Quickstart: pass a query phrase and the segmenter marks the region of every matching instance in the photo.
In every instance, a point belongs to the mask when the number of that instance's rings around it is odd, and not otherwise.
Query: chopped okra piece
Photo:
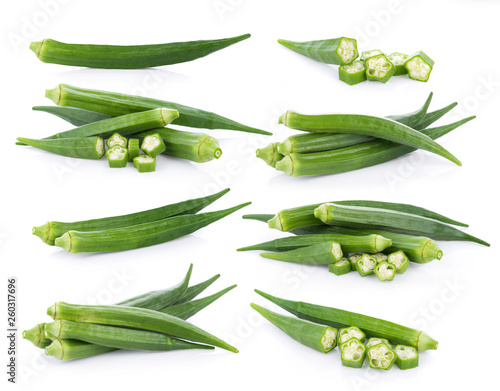
[[[346,274],[352,271],[351,268],[351,263],[348,258],[342,257],[338,262],[329,264],[329,270],[330,272],[335,274],[336,275],[341,275]]]
[[[350,85],[354,85],[367,80],[364,63],[359,60],[357,60],[352,63],[348,65],[343,65],[339,67],[339,79],[344,82]]]
[[[409,266],[409,260],[405,253],[403,251],[399,250],[388,255],[388,259],[387,262],[395,266],[397,272],[401,274],[404,273]]]
[[[339,56],[343,64],[349,64],[358,57],[357,43],[355,39],[348,38],[342,37],[338,46],[336,50],[337,55]]]
[[[375,273],[376,275],[380,281],[391,281],[394,279],[396,272],[396,267],[392,264],[386,261],[382,261],[382,262],[376,265],[375,268]]]
[[[377,263],[376,259],[371,256],[368,254],[364,254],[357,260],[356,265],[356,269],[360,275],[364,277],[369,275],[374,274],[374,270]]]
[[[141,148],[145,153],[154,158],[155,157],[162,153],[166,150],[166,146],[163,140],[159,134],[155,133],[156,134],[149,135],[144,138]]]
[[[414,80],[425,82],[427,82],[432,71],[434,65],[434,61],[423,52],[420,51],[410,56],[410,57],[404,64],[404,65],[408,72],[409,77]]]
[[[396,70],[395,65],[391,62],[388,59],[384,54],[380,54],[367,58],[365,62],[367,80],[374,81],[385,83],[395,74]]]
[[[364,62],[367,59],[371,57],[376,55],[383,54],[382,50],[374,49],[372,50],[370,50],[362,52],[360,59],[360,60]]]
[[[351,269],[352,271],[356,270],[356,264],[358,260],[362,257],[362,254],[354,254],[348,257],[348,258],[351,263]]]
[[[109,167],[114,168],[121,168],[126,167],[128,160],[128,150],[120,145],[116,145],[106,151],[107,159],[108,159]]]
[[[391,345],[387,339],[381,338],[372,337],[371,339],[370,337],[366,344],[366,348],[370,348],[381,343],[384,343],[391,347]]]
[[[357,338],[352,338],[340,345],[341,357],[341,361],[343,366],[351,367],[356,368],[361,368],[366,354],[366,348]]]
[[[395,66],[396,67],[396,71],[393,76],[396,76],[408,74],[408,72],[405,66],[405,62],[409,59],[409,55],[397,52],[396,52],[389,55],[388,58]]]
[[[134,158],[134,167],[140,172],[154,172],[156,167],[156,160],[155,158],[145,154],[143,154],[139,156]]]
[[[374,253],[376,254],[371,254],[372,257],[376,259],[377,263],[379,263],[387,260],[388,256],[386,254],[382,253]]]
[[[352,338],[355,338],[362,342],[365,340],[365,335],[358,327],[353,326],[339,329],[338,336],[338,340],[339,344],[346,342]]]
[[[416,348],[414,347],[403,345],[397,345],[394,350],[397,356],[396,359],[396,365],[402,370],[414,368],[418,366],[419,356]]]
[[[139,156],[140,154],[139,139],[129,139],[128,142],[128,160],[129,162],[133,162],[134,158]]]
[[[380,343],[371,347],[367,351],[367,355],[370,367],[375,369],[379,369],[388,370],[392,367],[396,360],[397,356],[395,352],[386,343]]]
[[[127,138],[124,137],[118,133],[115,133],[111,136],[110,136],[106,142],[106,143],[109,149],[116,145],[119,145],[126,148],[127,146]]]

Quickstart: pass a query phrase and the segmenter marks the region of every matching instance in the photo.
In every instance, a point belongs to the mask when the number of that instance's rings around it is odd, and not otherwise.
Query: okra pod
[[[325,241],[317,244],[292,250],[282,252],[270,253],[260,253],[260,256],[265,258],[287,262],[302,264],[315,265],[335,263],[341,259],[343,254],[340,244],[334,241]]]
[[[128,150],[120,145],[116,145],[106,151],[109,167],[114,168],[122,168],[127,166],[128,160]]]
[[[256,156],[264,161],[268,166],[274,167],[276,163],[282,159],[284,155],[278,151],[278,143],[271,143],[264,147],[256,150]]]
[[[351,272],[351,263],[349,259],[344,257],[338,261],[334,263],[330,263],[329,266],[329,272],[330,272],[338,276],[346,274]]]
[[[266,223],[276,215],[272,214],[249,214],[247,215],[243,215],[242,217],[243,219],[254,220],[264,222]]]
[[[432,124],[441,118],[459,104],[456,102],[454,102],[449,105],[443,108],[430,113],[426,113],[426,114],[414,127],[414,129],[419,130],[421,130],[425,129]]]
[[[350,340],[351,338],[355,338],[361,342],[364,342],[366,336],[365,335],[359,328],[354,326],[349,326],[351,327],[347,327],[339,329],[339,344],[342,344]]]
[[[434,61],[422,51],[419,51],[409,56],[404,65],[408,72],[408,75],[411,79],[423,82],[427,82],[429,78],[432,71],[434,65]]]
[[[36,347],[44,349],[52,343],[52,340],[45,336],[45,327],[46,323],[40,323],[30,329],[24,330],[22,333],[22,337],[35,345]]]
[[[18,142],[43,150],[63,156],[75,158],[90,159],[101,159],[104,154],[104,142],[101,137],[93,136],[95,137],[77,138],[51,139],[42,139],[38,140],[20,137],[17,138]]]
[[[394,74],[394,76],[398,76],[408,74],[408,72],[405,66],[405,63],[409,57],[409,55],[397,52],[395,52],[386,57],[388,58],[390,62],[394,64],[396,70]]]
[[[55,245],[61,247],[68,252],[72,253],[85,252],[102,252],[121,251],[145,247],[162,243],[190,234],[250,204],[251,203],[245,203],[228,209],[212,212],[190,215],[176,216],[165,219],[123,228],[108,229],[103,231],[85,232],[70,230],[55,240]]]
[[[48,356],[52,356],[59,360],[63,360],[63,361],[92,356],[114,351],[117,349],[75,340],[63,340],[55,339],[50,345],[45,348],[45,354]]]
[[[366,348],[357,338],[352,338],[340,345],[341,361],[342,365],[345,366],[355,368],[361,368],[363,364],[366,354]]]
[[[392,348],[392,347],[387,339],[382,338],[372,337],[373,338],[369,338],[369,339],[366,343],[366,348],[368,348],[372,347],[381,343],[385,343],[386,344],[390,347]]]
[[[145,137],[142,142],[141,149],[148,155],[154,158],[166,150],[166,146],[161,137],[158,133],[154,133]]]
[[[417,110],[413,112],[401,115],[392,115],[385,117],[387,118],[403,124],[412,128],[416,129],[416,125],[425,118],[433,96],[433,93],[431,92],[425,102],[423,106]]]
[[[388,255],[387,261],[389,264],[394,266],[395,270],[396,271],[401,274],[404,273],[409,266],[409,260],[405,253],[403,251],[399,250]]]
[[[128,161],[132,163],[134,158],[139,156],[140,155],[140,151],[139,140],[137,139],[129,139],[128,142]]]
[[[355,267],[356,265],[356,269],[361,276],[364,277],[375,273],[375,268],[377,264],[377,260],[368,254],[363,254],[356,262]]]
[[[396,360],[397,356],[390,346],[383,342],[371,347],[367,349],[367,355],[370,367],[370,368],[387,370],[391,369]]]
[[[171,102],[142,97],[110,92],[80,88],[64,84],[60,84],[56,87],[46,91],[46,97],[50,99],[60,106],[66,106],[79,108],[94,111],[113,116],[121,116],[126,114],[140,112],[162,107],[166,107],[179,111],[179,117],[175,119],[175,124],[195,128],[220,129],[224,129],[268,135],[272,135],[272,133],[244,125],[214,113]]]
[[[401,345],[397,345],[394,350],[397,356],[395,362],[398,367],[403,370],[414,368],[418,366],[419,358],[417,350],[414,347],[410,346]]]
[[[316,133],[352,133],[375,137],[418,149],[422,149],[439,155],[447,159],[460,166],[460,161],[449,152],[430,137],[423,133],[415,130],[398,122],[384,118],[365,115],[343,114],[311,115],[305,115],[290,111],[288,111],[280,117],[279,122],[290,128],[300,130]],[[366,143],[360,145],[366,145]]]
[[[375,81],[385,83],[396,73],[396,68],[394,64],[383,54],[378,54],[370,57],[365,60],[366,75],[367,79],[371,81]]]
[[[391,281],[394,279],[396,272],[396,266],[393,264],[386,261],[382,261],[375,266],[374,271],[376,275],[380,281]]]
[[[68,122],[77,127],[87,124],[99,121],[106,119],[112,118],[112,116],[106,114],[98,113],[98,112],[71,107],[49,106],[34,106],[31,110],[45,112],[56,116]]]
[[[177,300],[175,302],[173,305],[179,305],[188,302],[192,300],[204,291],[219,278],[220,278],[220,274],[218,274],[205,281],[195,285],[188,287],[181,297]]]
[[[143,154],[134,158],[133,162],[134,166],[140,173],[147,172],[154,172],[156,169],[156,158],[145,154]]]
[[[341,65],[349,64],[358,57],[357,43],[355,39],[343,37],[334,39],[318,40],[313,41],[299,42],[279,39],[278,42],[289,49],[310,58],[323,63]]]
[[[127,148],[128,144],[128,140],[124,137],[118,133],[115,133],[109,137],[106,142],[107,148],[111,148],[116,145],[123,146],[121,147]]]
[[[43,242],[53,246],[55,239],[70,231],[99,231],[109,229],[126,227],[160,220],[175,216],[182,215],[195,214],[220,198],[231,190],[228,188],[217,193],[204,197],[184,201],[130,214],[68,223],[56,221],[48,222],[40,226],[34,227],[32,231],[34,235],[38,236]]]
[[[335,149],[339,149],[355,145],[374,140],[375,138],[368,136],[345,133],[334,134],[324,133],[309,133],[305,134],[292,135],[282,142],[278,144],[278,152],[282,155],[280,159],[274,161],[274,164],[285,156],[294,153],[310,153],[326,151]]]
[[[359,328],[369,337],[387,338],[392,344],[403,344],[415,347],[420,351],[432,349],[437,349],[438,342],[433,339],[423,332],[380,319],[360,314],[339,309],[283,299],[270,295],[256,289],[255,292],[300,318],[337,328],[342,328],[351,326],[355,326]]]
[[[351,85],[355,85],[367,80],[366,71],[365,65],[363,61],[357,60],[348,65],[343,65],[339,67],[339,79],[347,84]]]
[[[183,320],[164,313],[147,309],[110,305],[75,305],[62,302],[57,302],[47,309],[47,314],[55,320],[69,320],[77,322],[90,323],[113,326],[126,327],[166,334],[182,339],[206,344],[222,348],[237,353],[237,349],[225,342],[203,330]]]

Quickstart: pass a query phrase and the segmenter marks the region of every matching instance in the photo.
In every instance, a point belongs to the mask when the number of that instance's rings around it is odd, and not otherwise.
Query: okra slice
[[[395,266],[397,272],[401,274],[405,272],[409,265],[409,260],[405,253],[400,250],[389,254],[387,262]]]
[[[376,275],[380,281],[391,281],[394,279],[396,272],[396,267],[392,264],[386,261],[383,261],[375,266],[375,270],[374,270]]]
[[[394,350],[397,355],[395,364],[402,370],[414,368],[418,366],[419,360],[419,356],[416,348],[410,346],[402,345],[397,345]]]
[[[427,82],[432,71],[434,65],[434,61],[423,52],[419,51],[410,56],[410,57],[404,64],[404,65],[408,72],[409,77],[414,80],[425,82]]]
[[[372,50],[370,50],[362,52],[360,59],[364,63],[367,59],[376,55],[383,54],[382,50],[374,49]]]
[[[364,62],[357,60],[352,63],[348,65],[343,65],[339,67],[339,79],[344,82],[350,85],[355,85],[359,83],[367,80]]]
[[[341,275],[346,274],[352,271],[351,268],[351,264],[348,258],[342,257],[338,262],[329,264],[329,270],[330,272],[335,274],[336,275]]]
[[[358,327],[352,326],[351,327],[341,328],[339,331],[338,336],[338,340],[339,344],[341,344],[346,342],[353,338],[354,338],[362,342],[365,340],[365,335]]]
[[[343,366],[355,368],[361,368],[366,355],[366,348],[357,338],[352,338],[345,342],[340,345],[341,357],[341,361]]]
[[[357,270],[356,268],[356,264],[358,260],[362,257],[363,254],[354,254],[348,257],[348,258],[351,264],[351,269],[352,271]]]
[[[138,157],[140,154],[140,152],[139,139],[129,139],[128,142],[128,160],[129,162],[133,162],[134,158]]]
[[[128,150],[120,145],[116,145],[106,151],[107,159],[108,159],[109,167],[114,168],[121,168],[126,167],[128,160]]]
[[[161,136],[157,133],[153,134],[145,137],[142,143],[141,148],[146,154],[154,158],[166,150],[166,146]]]
[[[365,343],[367,349],[372,347],[381,343],[384,343],[391,347],[391,345],[387,339],[381,338],[371,337],[373,338],[369,338],[369,339],[366,344]]]
[[[364,254],[357,260],[356,265],[356,269],[360,275],[364,277],[369,275],[374,274],[375,267],[377,264],[377,260],[368,254]]]
[[[372,257],[376,259],[377,263],[379,263],[387,260],[388,256],[386,254],[382,253],[374,253],[376,254],[371,254]]]
[[[106,143],[109,149],[116,145],[119,145],[125,148],[126,148],[128,143],[127,138],[124,137],[118,133],[114,133],[106,142]]]
[[[394,64],[396,68],[396,73],[395,71],[394,76],[396,76],[408,74],[408,72],[405,66],[405,62],[409,59],[409,55],[397,52],[394,52],[388,56],[389,61],[390,61]]]
[[[367,79],[371,81],[375,81],[385,83],[395,74],[396,70],[395,65],[391,62],[388,59],[384,54],[380,54],[370,57],[365,61],[366,73]]]
[[[396,360],[397,356],[394,350],[385,343],[380,343],[376,345],[371,347],[367,351],[367,355],[370,367],[375,369],[379,369],[388,370],[392,367]]]
[[[134,161],[134,166],[138,171],[139,172],[143,173],[144,172],[154,172],[156,168],[156,158],[145,154],[139,156],[134,158],[133,163]]]

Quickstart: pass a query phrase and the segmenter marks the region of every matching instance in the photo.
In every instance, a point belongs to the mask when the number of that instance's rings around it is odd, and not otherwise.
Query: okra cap
[[[38,226],[33,227],[32,230],[32,234],[38,236],[43,242],[52,245],[55,243],[50,243],[49,237],[50,229],[50,224],[51,223],[47,222],[45,224]]]

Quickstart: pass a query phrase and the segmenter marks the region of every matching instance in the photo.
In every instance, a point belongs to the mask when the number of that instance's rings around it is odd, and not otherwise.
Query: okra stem
[[[40,323],[30,329],[22,331],[22,335],[23,339],[25,339],[33,343],[36,347],[44,349],[52,343],[52,340],[45,336],[45,327],[46,323]]]

